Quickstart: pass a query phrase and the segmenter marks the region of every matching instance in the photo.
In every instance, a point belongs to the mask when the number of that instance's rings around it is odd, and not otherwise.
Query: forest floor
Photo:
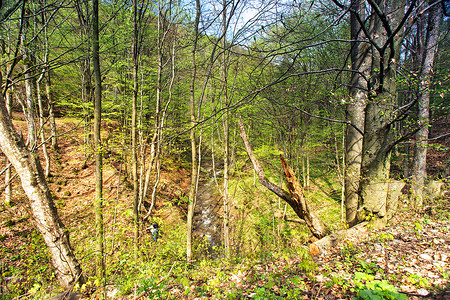
[[[365,241],[349,239],[340,246],[312,259],[312,263],[306,257],[269,259],[247,265],[243,264],[223,273],[219,271],[207,282],[193,278],[189,286],[177,285],[167,287],[171,294],[180,299],[241,299],[245,298],[256,299],[356,299],[403,299],[450,299],[450,220],[438,220],[426,216],[419,219],[409,218],[381,230],[374,230]]]
[[[293,252],[280,251],[276,253],[262,250],[258,256],[231,263],[219,257],[208,261],[197,261],[190,264],[174,261],[152,282],[144,280],[139,282],[131,294],[120,292],[122,282],[108,282],[106,293],[109,299],[348,299],[450,299],[450,195],[447,190],[443,195],[429,203],[425,214],[416,215],[405,207],[386,229],[372,230],[366,238],[351,237],[339,246],[319,256],[311,257],[307,250],[307,243]],[[27,202],[16,181],[14,196],[15,205],[11,207],[0,204],[0,299],[45,299],[44,294],[35,292],[44,289],[47,295],[53,295],[58,286],[49,263],[47,252],[38,233],[33,227]],[[52,153],[52,174],[49,185],[55,196],[55,201],[63,221],[72,233],[72,243],[85,270],[92,270],[91,240],[94,233],[92,203],[94,188],[92,158],[87,157],[88,165],[84,166],[86,156],[82,146],[82,128],[69,133],[60,143],[60,153]],[[119,165],[125,160],[114,151],[110,151],[105,159],[104,175],[106,204],[110,207],[105,213],[105,231],[113,234],[108,238],[112,238],[111,259],[119,260],[115,255],[117,249],[130,247],[122,240],[131,239],[132,233],[127,227],[130,223],[130,186],[123,178],[124,166]],[[183,222],[186,204],[184,200],[189,184],[189,175],[187,169],[173,162],[163,162],[159,198],[156,204],[158,216],[167,226],[180,227],[176,222]],[[117,149],[121,144],[120,139],[108,134],[115,131],[113,125],[104,124],[108,130],[105,137],[109,149]],[[76,297],[84,299],[102,299],[101,289],[92,287]],[[58,128],[67,132],[76,124],[73,120],[58,120]],[[160,245],[148,244],[153,247],[170,245],[170,238],[164,235]],[[24,133],[26,129],[25,123],[15,123]],[[176,273],[174,267],[177,263],[184,266]],[[117,265],[115,272],[129,272]]]

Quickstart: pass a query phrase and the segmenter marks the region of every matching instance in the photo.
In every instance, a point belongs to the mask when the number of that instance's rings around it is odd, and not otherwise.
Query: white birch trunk
[[[0,148],[14,167],[20,177],[23,189],[29,199],[32,212],[37,228],[42,235],[50,253],[52,265],[55,269],[56,275],[61,284],[66,287],[83,280],[80,266],[74,255],[70,245],[68,232],[60,220],[49,189],[45,180],[44,174],[38,158],[35,153],[30,152],[26,147],[21,138],[15,131],[11,120],[9,116],[3,100],[3,96],[0,93]]]

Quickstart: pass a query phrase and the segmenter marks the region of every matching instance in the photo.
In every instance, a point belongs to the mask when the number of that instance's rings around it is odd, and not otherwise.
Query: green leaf
[[[190,285],[190,281],[187,277],[183,277],[180,281],[180,285],[181,284],[184,286],[188,287]]]
[[[264,286],[269,289],[271,289],[275,284],[276,283],[272,280],[269,280]]]

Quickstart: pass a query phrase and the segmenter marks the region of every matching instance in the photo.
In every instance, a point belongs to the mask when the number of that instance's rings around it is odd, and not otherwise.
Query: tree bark
[[[315,237],[320,238],[326,235],[328,231],[320,220],[314,213],[310,211],[304,195],[303,190],[294,173],[290,167],[289,167],[281,154],[280,153],[280,158],[283,169],[287,183],[288,188],[292,198],[295,201],[296,205],[295,211],[300,218],[304,220],[312,233]]]
[[[370,218],[375,222],[381,221],[380,226],[383,226],[386,221],[387,198],[389,178],[391,151],[390,146],[393,141],[393,137],[391,127],[386,124],[387,120],[380,118],[381,115],[388,114],[385,107],[379,103],[372,101],[366,106],[366,118],[364,134],[362,164],[360,188],[360,193],[362,200],[362,208],[358,217],[360,221]]]
[[[27,21],[23,17],[21,21],[22,23],[23,29],[22,33],[20,37],[21,41],[21,51],[23,63],[23,67],[25,91],[24,112],[25,117],[27,122],[27,143],[30,148],[32,152],[36,151],[36,129],[34,108],[33,85],[33,77],[31,73],[31,63],[33,59],[27,46],[26,36],[27,30],[29,26]]]
[[[105,274],[104,255],[104,239],[103,216],[103,186],[102,157],[101,124],[102,102],[102,89],[100,63],[99,50],[99,16],[98,12],[99,1],[95,0],[93,2],[93,13],[92,17],[93,29],[93,58],[94,80],[95,87],[94,92],[94,143],[96,167],[95,172],[95,211],[96,233],[96,253],[97,265],[96,274],[98,278],[103,279]]]
[[[7,168],[5,172],[5,198],[4,202],[8,207],[11,206],[11,198],[12,186],[10,180],[11,182],[11,168],[10,163],[7,157],[5,159],[5,166],[7,166]],[[12,91],[8,90],[6,93],[6,108],[8,115],[8,116],[11,120],[12,100]]]
[[[50,158],[47,149],[44,126],[45,122],[44,121],[44,110],[41,91],[41,82],[45,75],[45,69],[43,69],[41,75],[38,79],[36,83],[37,96],[39,113],[39,121],[40,129],[39,129],[41,140],[42,145],[42,149],[45,160],[45,178],[49,177],[50,173]]]
[[[133,215],[134,237],[134,253],[135,259],[137,259],[139,250],[138,246],[139,234],[139,189],[138,166],[138,155],[137,118],[138,78],[139,59],[138,54],[138,39],[137,0],[133,0],[133,35],[132,54],[133,68],[132,72],[133,84],[132,107],[132,122],[131,126],[132,140],[132,163],[133,197]]]
[[[370,35],[372,55],[371,72],[372,81],[368,89],[368,98],[365,113],[364,131],[361,168],[361,178],[359,192],[362,202],[361,207],[358,212],[357,220],[362,221],[370,218],[373,227],[383,227],[387,221],[386,214],[388,195],[391,156],[394,140],[394,123],[396,118],[393,107],[396,103],[397,96],[396,75],[397,63],[399,59],[401,45],[403,38],[402,22],[406,17],[404,8],[406,4],[404,0],[396,0],[385,4],[380,8],[376,3],[368,1],[375,13],[371,17]],[[413,10],[409,6],[408,15]]]
[[[229,148],[229,117],[228,106],[229,106],[227,79],[227,57],[226,44],[227,22],[227,1],[223,0],[222,13],[222,36],[223,34],[222,43],[222,79],[223,85],[222,89],[223,97],[223,102],[225,111],[223,115],[224,141],[223,145],[224,149],[224,172],[223,179],[224,177],[223,188],[223,236],[225,256],[228,260],[230,257],[230,245],[229,222],[229,192],[228,194],[230,157]]]
[[[361,130],[363,130],[365,117],[364,111],[366,104],[367,96],[366,92],[368,88],[367,79],[370,74],[371,57],[368,45],[357,41],[362,39],[363,33],[360,25],[357,19],[358,15],[364,20],[365,6],[360,0],[352,0],[351,5],[350,27],[351,29],[351,39],[355,41],[351,45],[351,61],[353,70],[350,89],[350,100],[346,107],[346,112],[347,120]],[[354,222],[356,217],[359,204],[359,197],[358,192],[359,188],[361,164],[363,136],[352,126],[347,126],[345,145],[345,170],[344,183],[345,197],[346,221],[350,224]]]
[[[241,118],[239,121],[240,133],[242,139],[247,153],[258,176],[258,179],[260,183],[289,204],[300,218],[305,221],[312,234],[319,239],[327,235],[328,231],[318,217],[310,212],[300,184],[290,168],[286,163],[283,157],[280,155],[281,161],[287,182],[290,194],[280,187],[274,184],[268,180],[261,166],[254,155],[245,132],[244,125]]]
[[[309,250],[311,255],[317,255],[326,253],[326,250],[337,246],[347,239],[347,237],[351,237],[360,240],[362,240],[365,235],[366,237],[368,232],[367,227],[367,222],[364,222],[346,230],[341,230],[337,231],[332,234],[326,236],[314,242],[309,245]]]
[[[92,134],[91,129],[91,112],[89,106],[92,100],[92,86],[90,53],[91,33],[90,35],[91,19],[91,14],[89,7],[89,0],[76,0],[75,5],[80,26],[80,31],[79,33],[81,41],[80,50],[84,53],[83,58],[80,63],[81,75],[81,97],[84,104],[83,108],[84,118],[84,132],[85,154],[85,167],[86,165],[88,157],[87,150],[87,145],[91,144],[91,138]]]
[[[43,171],[38,158],[36,154],[29,151],[24,144],[22,139],[15,131],[11,119],[8,114],[3,97],[3,93],[0,93],[0,146],[2,151],[10,161],[21,178],[22,186],[26,194],[30,201],[31,208],[37,228],[42,235],[50,253],[52,265],[55,269],[56,275],[59,281],[63,286],[68,287],[78,282],[83,282],[82,272],[79,264],[73,253],[69,240],[69,234],[60,220],[49,189],[47,185]],[[0,86],[2,80],[0,75]]]
[[[45,84],[49,114],[51,131],[52,141],[52,146],[53,150],[58,151],[59,148],[58,145],[57,129],[55,120],[54,107],[52,92],[51,87],[51,78],[50,71],[47,71],[46,77]]]
[[[435,5],[429,10],[426,38],[424,45],[424,53],[422,61],[421,73],[419,79],[420,83],[418,105],[418,124],[420,128],[416,135],[416,139],[414,165],[412,180],[412,194],[415,202],[414,207],[417,209],[421,209],[423,205],[425,179],[427,175],[426,168],[426,161],[430,120],[430,90],[433,73],[433,68],[435,53],[437,52],[440,23],[442,18],[441,5]],[[433,1],[430,4],[437,2]]]
[[[187,261],[192,260],[193,253],[192,252],[192,231],[194,211],[196,203],[196,197],[198,176],[197,153],[196,130],[197,120],[196,115],[195,92],[196,70],[196,54],[199,30],[200,12],[200,1],[196,0],[196,14],[194,26],[194,30],[193,43],[191,53],[191,64],[192,68],[191,72],[190,95],[190,123],[191,159],[192,168],[191,173],[191,182],[189,194],[189,199],[187,219],[187,247],[186,249]]]

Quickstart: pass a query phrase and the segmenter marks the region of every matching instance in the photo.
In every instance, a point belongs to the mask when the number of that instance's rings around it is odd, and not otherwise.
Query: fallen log
[[[326,250],[335,247],[343,242],[348,239],[359,241],[364,240],[364,237],[368,237],[368,230],[367,226],[368,222],[363,222],[350,228],[345,230],[341,230],[337,231],[332,234],[326,236],[310,244],[309,247],[310,254],[313,256],[321,254],[326,254]]]

